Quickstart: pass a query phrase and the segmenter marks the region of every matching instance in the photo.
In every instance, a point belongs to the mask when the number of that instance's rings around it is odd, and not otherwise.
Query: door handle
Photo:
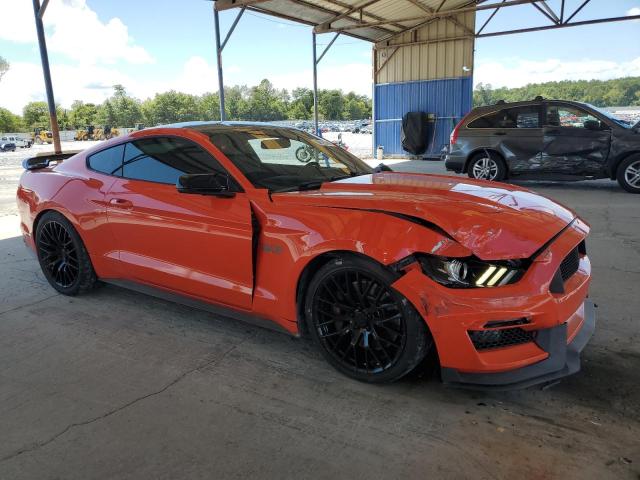
[[[506,132],[500,131],[494,132],[494,136],[495,135],[503,136],[506,135]]]
[[[559,134],[560,132],[559,130],[555,129],[545,129],[544,133],[547,134]]]
[[[117,208],[126,209],[131,209],[133,208],[133,204],[131,201],[123,199],[118,198],[114,198],[109,201],[110,205]]]

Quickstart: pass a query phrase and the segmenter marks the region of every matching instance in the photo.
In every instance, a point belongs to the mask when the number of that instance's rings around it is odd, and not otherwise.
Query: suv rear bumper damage
[[[514,370],[495,373],[468,373],[445,367],[441,369],[443,383],[456,387],[507,390],[518,389],[555,381],[578,372],[580,368],[580,354],[594,333],[596,320],[594,303],[587,301],[583,304],[584,314],[581,327],[568,344],[567,342],[568,328],[566,323],[550,328],[538,331],[535,343],[549,355],[546,359],[534,364]]]

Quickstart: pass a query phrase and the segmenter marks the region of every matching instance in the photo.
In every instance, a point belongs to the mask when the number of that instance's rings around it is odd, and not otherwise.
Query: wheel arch
[[[468,170],[469,166],[475,157],[484,152],[487,153],[492,153],[498,156],[502,161],[506,169],[507,174],[509,174],[509,166],[505,159],[504,155],[500,151],[493,147],[480,147],[471,151],[468,155],[464,165],[463,172],[464,173],[468,174]]]
[[[632,156],[640,156],[640,150],[631,150],[633,151],[628,151],[621,154],[617,157],[609,173],[610,179],[612,180],[616,180],[618,171],[618,169],[623,162],[627,159]]]
[[[319,254],[310,260],[303,269],[298,278],[296,288],[296,312],[299,335],[305,337],[308,333],[306,322],[306,317],[304,310],[305,291],[314,276],[321,268],[332,260],[349,257],[365,259],[376,263],[389,271],[394,271],[391,267],[382,263],[370,256],[359,252],[348,250],[331,250]]]

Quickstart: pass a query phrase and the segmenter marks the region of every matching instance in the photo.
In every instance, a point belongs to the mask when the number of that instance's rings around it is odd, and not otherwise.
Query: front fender
[[[383,265],[388,266],[414,253],[419,252],[445,256],[468,256],[472,253],[441,232],[429,228],[415,221],[382,212],[325,207],[298,207],[294,215],[284,212],[274,212],[267,214],[256,212],[261,226],[256,249],[256,268],[254,304],[255,311],[277,320],[297,321],[297,284],[303,273],[314,259],[332,252],[350,252],[368,257]]]

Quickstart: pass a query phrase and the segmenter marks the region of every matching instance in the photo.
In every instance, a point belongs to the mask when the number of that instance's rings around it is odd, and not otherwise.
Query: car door
[[[584,175],[601,173],[605,167],[609,152],[611,140],[611,128],[587,110],[574,105],[557,102],[548,102],[545,109],[544,142],[542,157],[542,168],[545,173],[576,175]]]
[[[238,193],[230,198],[180,193],[176,187],[177,180],[182,174],[224,172],[223,167],[203,148],[189,140],[178,137],[153,137],[126,143],[122,168],[107,195],[107,217],[118,247],[118,257],[125,278],[213,302],[248,309],[251,305],[253,280],[252,257],[252,226],[250,205],[246,195],[238,186],[232,186]]]
[[[467,132],[476,136],[488,136],[488,146],[500,152],[507,162],[509,171],[513,173],[523,173],[538,169],[542,147],[541,109],[539,104],[531,104],[504,108],[481,117],[468,124]]]

